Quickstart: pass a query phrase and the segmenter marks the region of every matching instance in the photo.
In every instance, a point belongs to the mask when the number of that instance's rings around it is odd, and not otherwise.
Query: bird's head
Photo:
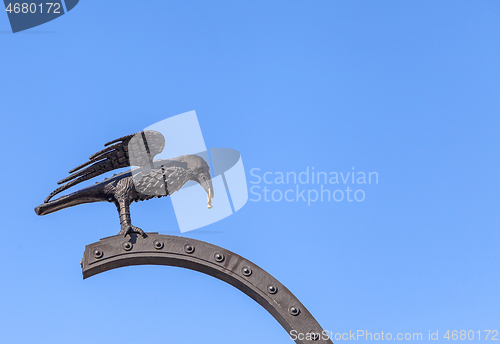
[[[197,182],[202,186],[207,193],[208,209],[212,208],[211,200],[214,196],[214,191],[213,187],[210,173],[210,169],[208,165],[204,159],[197,155],[187,155],[183,157],[187,165],[187,179]]]

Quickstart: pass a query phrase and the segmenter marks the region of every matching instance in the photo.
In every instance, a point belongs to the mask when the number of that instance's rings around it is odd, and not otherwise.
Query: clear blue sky
[[[363,202],[250,202],[227,219],[184,235],[222,246],[244,256],[273,274],[301,300],[325,329],[336,332],[362,330],[397,333],[437,331],[442,336],[446,330],[500,330],[499,222],[500,3],[496,1],[142,1],[81,1],[71,12],[51,22],[20,34],[10,34],[7,14],[0,15],[1,177],[0,328],[0,343],[259,343],[292,343],[283,329],[263,308],[230,285],[203,274],[172,267],[147,266],[118,269],[83,281],[79,264],[85,245],[119,232],[115,207],[106,203],[79,206],[39,218],[33,211],[71,168],[83,162],[107,141],[138,131],[165,118],[195,109],[208,147],[236,148],[241,154],[249,182],[252,167],[271,172],[303,172],[307,167],[326,172],[377,171],[379,183],[362,186],[367,195]],[[162,198],[132,205],[133,222],[145,230],[180,235],[170,201]],[[269,185],[286,192],[290,185]]]

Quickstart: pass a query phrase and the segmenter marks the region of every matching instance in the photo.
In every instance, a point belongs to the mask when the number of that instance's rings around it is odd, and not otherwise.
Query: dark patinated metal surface
[[[105,271],[121,267],[135,265],[162,265],[182,267],[201,272],[212,276],[228,283],[240,290],[264,307],[283,327],[289,333],[294,330],[298,333],[304,334],[313,333],[322,334],[322,328],[300,301],[283,285],[267,272],[250,261],[230,251],[208,243],[188,238],[148,233],[143,237],[133,234],[126,238],[119,235],[102,239],[98,242],[86,246],[82,263],[82,270],[84,279]],[[324,340],[319,336],[314,340],[294,340],[297,344],[332,344],[331,340]]]
[[[131,224],[130,209],[131,203],[170,195],[179,190],[187,181],[196,181],[207,191],[208,207],[211,208],[211,199],[214,195],[209,166],[203,158],[197,155],[185,155],[170,159],[160,159],[153,161],[154,156],[162,152],[165,142],[163,135],[158,131],[147,130],[111,141],[106,144],[104,149],[92,155],[87,162],[71,170],[69,176],[58,182],[61,186],[55,190],[45,199],[44,203],[35,208],[36,215],[44,215],[79,204],[98,202],[113,202],[118,210],[121,227],[120,234],[139,233],[143,235],[143,230]],[[52,200],[55,195],[75,185],[113,170],[138,165],[137,169],[118,174],[94,185]]]

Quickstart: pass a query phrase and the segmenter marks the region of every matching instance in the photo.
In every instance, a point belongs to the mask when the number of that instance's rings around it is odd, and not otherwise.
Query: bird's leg
[[[131,203],[127,200],[118,200],[115,204],[117,207],[119,213],[121,229],[118,234],[126,237],[127,234],[134,233],[138,233],[144,237],[145,235],[144,231],[141,229],[132,225],[131,223],[130,210],[129,208]]]

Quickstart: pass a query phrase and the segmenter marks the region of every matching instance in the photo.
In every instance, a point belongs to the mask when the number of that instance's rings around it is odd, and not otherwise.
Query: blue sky
[[[342,332],[357,331],[400,333],[438,331],[441,339],[447,330],[500,330],[499,226],[500,70],[500,4],[496,1],[288,1],[218,2],[150,1],[146,2],[82,0],[71,12],[51,22],[21,33],[11,35],[7,15],[0,15],[0,60],[2,195],[0,202],[3,244],[0,253],[0,338],[1,343],[114,343],[165,342],[204,343],[293,343],[278,323],[255,302],[231,286],[209,276],[180,268],[151,266],[116,269],[83,281],[79,264],[85,245],[119,232],[115,207],[109,204],[83,205],[38,218],[33,210],[56,186],[56,182],[111,140],[138,131],[168,117],[195,109],[207,147],[229,147],[240,151],[251,188],[253,167],[263,172],[303,172],[307,167],[328,172],[377,171],[379,183],[361,186],[367,195],[363,202],[248,202],[239,212],[221,221],[183,235],[219,245],[246,257],[274,275],[300,299],[327,331]],[[170,200],[164,198],[132,205],[133,223],[147,231],[180,235]],[[270,185],[285,192],[296,185]]]

